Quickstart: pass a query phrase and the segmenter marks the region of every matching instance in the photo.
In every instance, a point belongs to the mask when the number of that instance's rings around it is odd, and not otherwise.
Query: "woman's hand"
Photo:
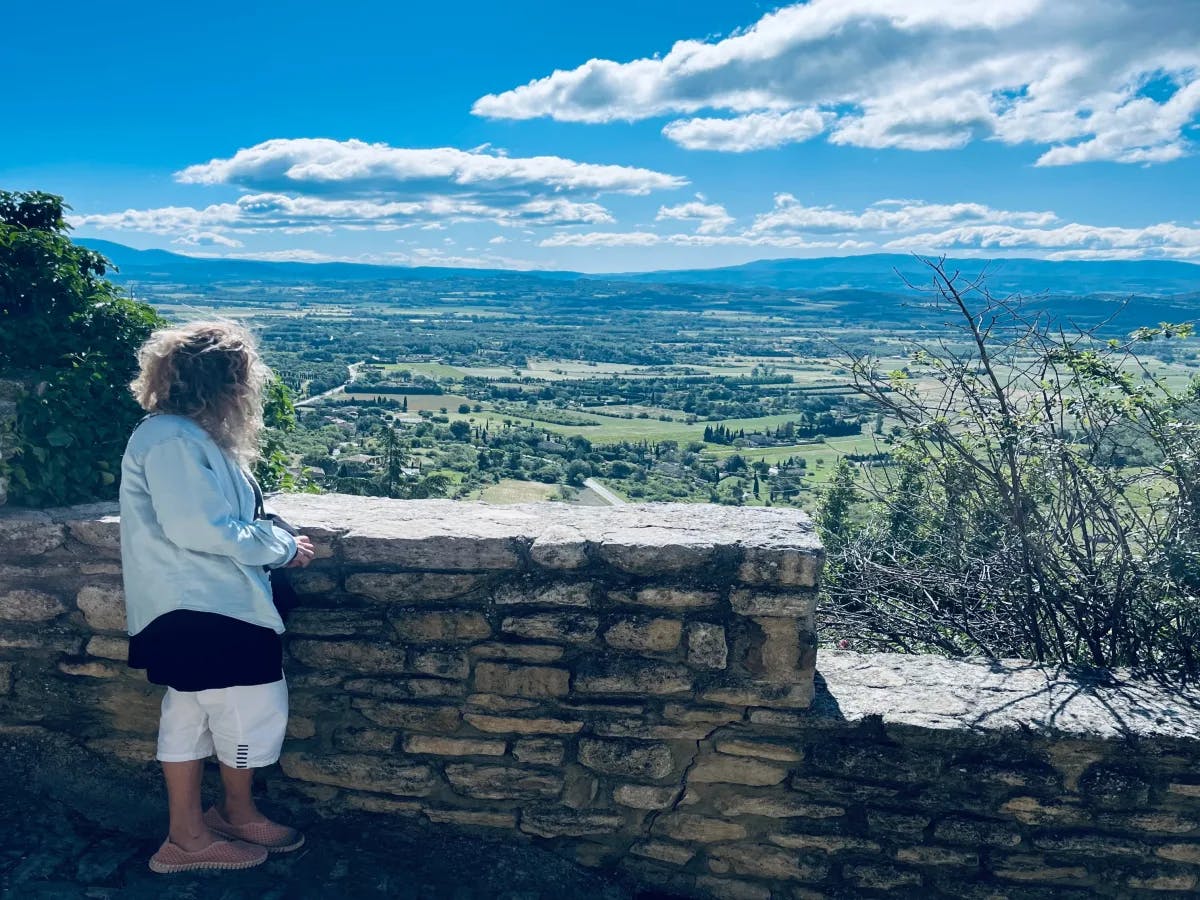
[[[308,536],[300,535],[295,538],[297,546],[297,550],[295,555],[291,561],[287,564],[286,568],[305,567],[312,562],[315,557],[315,547],[311,539]]]

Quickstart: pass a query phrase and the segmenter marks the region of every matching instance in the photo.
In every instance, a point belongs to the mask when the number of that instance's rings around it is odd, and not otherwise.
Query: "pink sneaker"
[[[268,853],[264,848],[239,841],[218,840],[198,851],[186,851],[168,838],[149,861],[149,868],[155,873],[166,874],[205,869],[246,869],[260,865],[267,859]]]
[[[203,821],[213,832],[238,841],[242,841],[262,847],[272,853],[283,853],[296,850],[304,844],[306,838],[298,830],[272,822],[254,823],[238,826],[231,824],[221,814],[215,805],[204,812]]]

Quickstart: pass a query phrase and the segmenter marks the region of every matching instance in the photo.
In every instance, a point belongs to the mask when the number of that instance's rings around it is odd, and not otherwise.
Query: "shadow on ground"
[[[153,769],[131,771],[49,737],[0,735],[0,750],[6,763],[0,777],[0,897],[39,900],[63,898],[112,898],[116,900],[159,900],[164,897],[203,900],[305,900],[309,898],[396,898],[400,900],[531,900],[573,898],[631,900],[636,894],[615,878],[574,865],[538,847],[368,814],[323,819],[301,805],[287,812],[309,837],[304,849],[270,859],[265,865],[248,871],[154,875],[145,864],[164,837],[164,796]]]

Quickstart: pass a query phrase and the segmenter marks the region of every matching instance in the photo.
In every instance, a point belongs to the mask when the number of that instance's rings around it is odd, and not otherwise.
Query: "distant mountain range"
[[[113,277],[121,282],[207,284],[230,282],[310,283],[328,281],[432,280],[446,278],[477,278],[618,281],[659,284],[808,291],[877,291],[894,295],[906,293],[903,277],[919,284],[929,280],[918,260],[908,255],[882,254],[804,259],[761,260],[733,267],[593,275],[579,272],[495,270],[377,265],[340,262],[310,263],[193,257],[161,250],[139,250],[114,242],[85,238],[77,241],[107,256],[120,270]],[[981,259],[951,259],[950,266],[972,276],[986,269],[990,289],[997,294],[1017,292],[1063,296],[1109,295],[1182,298],[1194,295],[1200,304],[1200,264],[1160,260],[1122,261],[1051,261],[1023,258],[1003,258],[991,262]]]

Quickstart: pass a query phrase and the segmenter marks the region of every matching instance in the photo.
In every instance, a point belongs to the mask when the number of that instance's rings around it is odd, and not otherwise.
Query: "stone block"
[[[622,649],[647,652],[668,652],[674,650],[679,644],[681,638],[683,626],[680,620],[666,618],[631,618],[618,621],[605,632],[604,639],[607,644],[618,649]]]
[[[421,814],[423,807],[420,802],[411,800],[399,800],[366,794],[351,793],[345,796],[343,802],[345,806],[351,809],[392,816],[398,816],[414,818]]]
[[[919,873],[898,867],[885,865],[852,864],[844,867],[843,876],[846,880],[858,887],[884,891],[902,887],[920,885],[922,880]]]
[[[689,782],[702,783],[720,783],[756,786],[769,786],[782,783],[788,775],[788,768],[748,757],[728,756],[721,754],[712,754],[698,757],[689,773]]]
[[[675,740],[698,741],[708,736],[712,729],[708,724],[657,724],[647,721],[642,716],[617,720],[599,721],[593,724],[592,729],[595,734],[602,737],[632,738],[644,740]]]
[[[402,646],[368,641],[334,640],[303,640],[290,641],[289,650],[292,657],[305,665],[317,668],[333,668],[368,674],[403,673],[408,670],[406,649]]]
[[[126,667],[103,661],[91,660],[89,661],[62,661],[58,663],[58,670],[68,675],[95,678],[111,679],[119,677],[128,671]]]
[[[380,536],[352,531],[341,539],[342,556],[350,564],[384,564],[401,568],[423,570],[480,572],[517,570],[521,568],[521,558],[515,541],[506,537],[457,534],[440,534],[427,537]]]
[[[674,760],[669,746],[665,744],[633,741],[605,740],[582,738],[579,743],[579,761],[587,767],[604,774],[660,779],[671,775],[674,770]]]
[[[408,605],[440,602],[464,597],[487,583],[489,579],[485,576],[473,574],[451,574],[432,572],[411,573],[357,573],[346,576],[346,592],[364,596],[378,603],[396,603]]]
[[[361,694],[382,699],[399,700],[410,700],[429,699],[461,696],[466,692],[463,683],[431,678],[356,678],[345,681],[344,690],[352,694]],[[289,678],[300,677],[289,675]]]
[[[895,853],[895,858],[900,862],[918,865],[945,867],[978,868],[980,861],[979,852],[957,850],[934,846],[899,847]]]
[[[633,592],[610,592],[609,597],[611,602],[619,604],[629,604],[671,610],[685,610],[715,607],[721,596],[715,591],[670,587],[647,587]]]
[[[467,696],[467,703],[474,711],[497,712],[504,712],[521,711],[538,707],[539,701],[477,692]]]
[[[688,625],[687,634],[687,660],[689,664],[700,668],[720,670],[726,668],[728,659],[728,649],[725,630],[722,626],[714,623],[695,622]]]
[[[606,533],[596,549],[596,555],[617,570],[635,575],[654,576],[666,573],[694,573],[708,570],[715,560],[716,541],[683,537],[669,530],[631,526],[627,528],[618,527]]]
[[[310,718],[297,715],[290,715],[288,721],[285,734],[286,738],[293,740],[304,740],[313,737],[316,733],[316,723]]]
[[[610,659],[598,660],[588,669],[579,673],[575,680],[575,688],[578,692],[600,694],[624,694],[665,696],[690,692],[692,688],[692,675],[686,667],[670,663],[662,663],[632,659]]]
[[[599,783],[596,777],[581,767],[574,765],[567,766],[564,788],[561,799],[562,805],[575,810],[582,810],[593,806],[599,789]]]
[[[516,660],[535,663],[554,662],[563,656],[564,650],[561,646],[533,644],[513,644],[498,642],[488,642],[471,646],[468,651],[472,658]]]
[[[384,757],[349,754],[328,754],[312,755],[305,753],[292,752],[281,755],[280,764],[286,775],[299,780],[377,793],[421,797],[431,793],[438,782],[433,771],[428,765],[416,765]]]
[[[1194,874],[1185,873],[1144,876],[1133,876],[1128,879],[1127,883],[1129,887],[1140,890],[1179,892],[1190,892],[1195,890],[1200,879]]]
[[[868,854],[881,852],[881,846],[876,842],[856,837],[833,834],[778,833],[769,835],[768,840],[772,843],[785,849],[798,850],[808,853],[817,852],[825,854],[836,854],[846,852]]]
[[[755,617],[782,617],[808,620],[815,613],[817,596],[815,591],[770,592],[759,590],[735,589],[730,593],[730,603],[734,612],[740,615]]]
[[[773,617],[752,617],[754,627],[751,640],[745,652],[745,665],[757,680],[777,684],[786,684],[812,680],[815,663],[816,639],[810,625],[802,620]]]
[[[620,784],[613,790],[613,799],[618,804],[640,810],[659,810],[668,808],[678,799],[681,789],[677,786],[658,786],[638,784]]]
[[[711,843],[742,840],[747,836],[746,827],[740,823],[688,813],[677,812],[664,815],[655,822],[655,830],[677,840],[688,842]]]
[[[571,734],[580,732],[584,722],[545,717],[533,718],[506,717],[469,713],[465,713],[463,717],[466,722],[481,732],[496,734]]]
[[[570,672],[565,669],[481,661],[475,665],[474,682],[477,690],[496,694],[535,698],[563,697],[568,693]]]
[[[295,635],[318,637],[353,637],[358,636],[376,638],[382,634],[384,629],[383,617],[381,613],[374,610],[343,609],[321,609],[300,607],[291,613],[286,626],[288,633]]]
[[[843,807],[809,802],[772,793],[768,794],[750,794],[738,793],[714,798],[714,806],[723,816],[734,817],[745,815],[751,815],[777,819],[788,818],[827,819],[843,817],[846,811]]]
[[[754,757],[782,762],[800,762],[803,758],[803,751],[799,747],[754,740],[728,739],[716,739],[714,748],[720,753],[732,755]]]
[[[592,606],[593,583],[588,581],[572,582],[559,582],[548,584],[536,582],[510,581],[500,585],[494,593],[494,600],[498,606],[519,606],[524,605],[580,608]]]
[[[1192,865],[1200,865],[1200,843],[1172,843],[1160,846],[1155,849],[1155,853],[1158,857],[1176,862],[1186,863]]]
[[[425,816],[432,822],[438,824],[447,824],[463,827],[480,827],[510,829],[515,829],[517,825],[516,814],[509,812],[494,812],[478,810],[435,808],[425,807],[423,811]]]
[[[322,596],[335,592],[338,587],[338,582],[335,576],[326,571],[316,569],[311,568],[289,570],[288,578],[297,594],[304,597]]]
[[[508,800],[556,799],[562,791],[564,781],[562,773],[551,771],[538,771],[517,767],[493,765],[451,764],[445,767],[446,777],[455,791],[463,795],[479,799]]]
[[[347,726],[338,728],[333,734],[333,745],[340,750],[353,753],[391,753],[395,748],[398,732],[378,729]]]
[[[678,866],[683,866],[694,857],[696,851],[684,845],[662,841],[645,841],[636,844],[631,847],[629,852],[634,855],[669,863]]]
[[[808,708],[811,704],[813,696],[813,685],[810,681],[794,684],[774,684],[762,682],[753,682],[743,685],[735,684],[710,688],[700,694],[702,700],[738,707],[778,707],[788,709]]]
[[[819,881],[828,874],[829,867],[822,863],[809,863],[801,861],[797,856],[780,848],[764,844],[731,844],[711,849],[708,854],[709,868],[717,874],[729,873],[781,881]]]
[[[82,588],[76,596],[76,604],[83,613],[89,626],[98,631],[107,631],[122,632],[126,631],[126,622],[124,596],[121,588],[113,586],[88,585]]]
[[[404,738],[403,747],[405,752],[411,754],[424,754],[442,756],[503,756],[506,751],[506,742],[501,740],[487,740],[411,734]]]
[[[428,649],[418,649],[411,652],[410,667],[413,672],[440,678],[462,680],[468,677],[470,670],[469,661],[466,652]]]
[[[66,612],[66,607],[58,597],[42,591],[25,589],[0,591],[0,621],[17,622],[42,622],[51,620]]]
[[[371,722],[384,727],[438,733],[452,733],[458,728],[462,714],[456,705],[429,705],[398,703],[357,698],[352,701],[352,706]]]
[[[581,532],[577,528],[555,523],[544,529],[534,540],[529,549],[530,558],[533,563],[543,568],[554,570],[572,571],[586,566],[589,561],[586,550],[586,542]]]
[[[401,640],[417,643],[426,642],[442,642],[457,643],[484,639],[491,636],[492,630],[486,618],[479,612],[457,610],[435,611],[423,611],[405,610],[392,615],[392,625],[396,636]]]
[[[1001,805],[1000,812],[1008,814],[1021,823],[1029,825],[1065,825],[1085,822],[1091,816],[1077,804],[1046,800],[1028,796],[1018,796],[1008,800]]]
[[[0,696],[8,695],[12,691],[13,683],[13,664],[10,662],[0,662]]]
[[[90,547],[115,553],[119,552],[120,542],[119,517],[115,515],[103,515],[92,518],[69,519],[65,523],[69,533],[74,539]]]
[[[6,558],[40,555],[62,546],[65,538],[65,530],[62,524],[56,523],[46,513],[24,510],[0,509],[0,546],[4,547]]]
[[[501,631],[508,634],[536,640],[560,641],[567,643],[587,643],[595,639],[599,621],[595,616],[581,613],[565,612],[555,612],[505,617],[501,625]]]
[[[118,638],[98,635],[89,639],[85,648],[86,654],[94,657],[125,662],[128,658],[128,640],[124,638]]]
[[[1050,862],[1043,857],[1030,855],[1015,855],[1006,857],[996,857],[990,860],[992,870],[996,877],[1007,880],[1036,883],[1082,882],[1088,880],[1088,872],[1084,866],[1069,866]]]
[[[995,847],[1013,847],[1021,842],[1020,834],[1016,829],[1006,823],[986,820],[980,820],[951,816],[937,823],[934,829],[935,838],[948,843]]]
[[[824,552],[810,534],[811,546],[800,548],[766,548],[750,547],[746,549],[745,556],[737,572],[738,580],[745,584],[758,585],[777,585],[791,587],[815,587],[818,583],[824,560]]]
[[[524,810],[521,815],[519,827],[522,832],[546,838],[565,837],[581,837],[614,833],[620,830],[624,822],[621,816],[609,813],[587,812],[559,810]]]
[[[562,763],[565,753],[565,747],[561,740],[537,738],[526,738],[515,741],[513,749],[513,755],[519,762],[556,766]]]

